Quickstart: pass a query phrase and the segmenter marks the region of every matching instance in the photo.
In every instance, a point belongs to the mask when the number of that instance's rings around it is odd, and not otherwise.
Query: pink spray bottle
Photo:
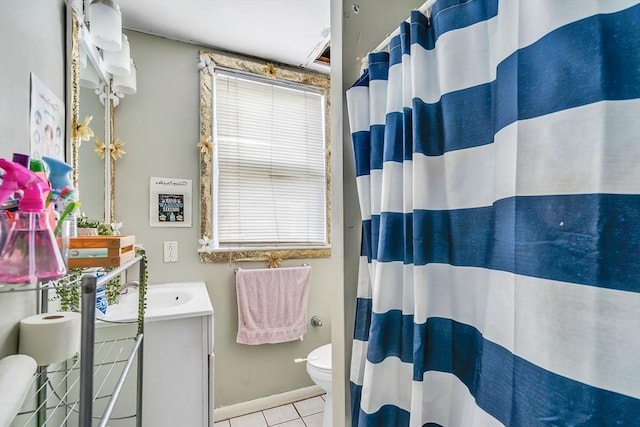
[[[3,181],[0,187],[0,204],[4,201],[18,189],[23,191],[15,217],[3,246],[0,250],[0,284],[4,283],[21,284],[29,283],[34,284],[40,280],[53,280],[61,277],[67,272],[54,235],[50,227],[47,213],[44,208],[43,191],[49,189],[47,182],[21,165],[0,158],[0,168],[4,170]]]

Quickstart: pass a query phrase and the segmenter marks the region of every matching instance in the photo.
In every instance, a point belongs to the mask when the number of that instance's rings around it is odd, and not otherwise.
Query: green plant
[[[118,300],[120,284],[120,276],[116,276],[111,280],[105,284],[105,292],[107,297],[107,301],[109,305],[113,305],[117,304]]]
[[[64,311],[66,312],[73,311],[77,312],[80,311],[80,287],[76,286],[74,287],[64,287],[72,284],[76,282],[80,279],[82,273],[80,269],[70,269],[67,275],[55,282],[56,293],[57,297],[60,301],[60,311]]]
[[[77,217],[77,228],[96,228],[99,235],[112,235],[112,231],[109,225],[103,223],[98,220],[89,219],[84,213]]]
[[[147,259],[146,250],[141,247],[136,247],[136,254],[142,257],[140,264],[140,268],[142,269],[141,280],[139,287],[138,317],[138,333],[142,333],[143,329],[144,315],[146,310],[147,304],[147,300],[146,295],[148,280],[149,275],[147,265]]]

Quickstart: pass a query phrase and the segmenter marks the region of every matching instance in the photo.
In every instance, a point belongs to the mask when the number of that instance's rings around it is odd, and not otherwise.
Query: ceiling
[[[325,50],[329,42],[330,30],[330,0],[116,0],[121,10],[123,18],[123,27],[129,29],[212,48],[246,55],[309,69],[329,74],[329,65],[316,60]]]

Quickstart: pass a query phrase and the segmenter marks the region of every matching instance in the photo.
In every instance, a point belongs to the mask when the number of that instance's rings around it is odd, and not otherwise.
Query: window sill
[[[225,263],[241,261],[263,261],[272,262],[275,260],[300,259],[319,258],[327,258],[331,257],[331,246],[323,246],[319,247],[310,247],[266,248],[262,247],[250,248],[234,248],[199,249],[201,263]]]

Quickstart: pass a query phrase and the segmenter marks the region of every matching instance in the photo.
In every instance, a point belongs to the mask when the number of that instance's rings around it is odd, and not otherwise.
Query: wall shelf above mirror
[[[136,94],[136,72],[126,36],[122,33],[120,9],[113,0],[67,0],[68,40],[68,74],[70,83],[68,90],[69,120],[68,161],[74,169],[72,177],[73,185],[77,190],[81,204],[80,211],[91,219],[100,220],[107,224],[115,223],[115,172],[116,160],[122,156],[124,143],[118,139],[115,130],[114,109],[125,95]]]

